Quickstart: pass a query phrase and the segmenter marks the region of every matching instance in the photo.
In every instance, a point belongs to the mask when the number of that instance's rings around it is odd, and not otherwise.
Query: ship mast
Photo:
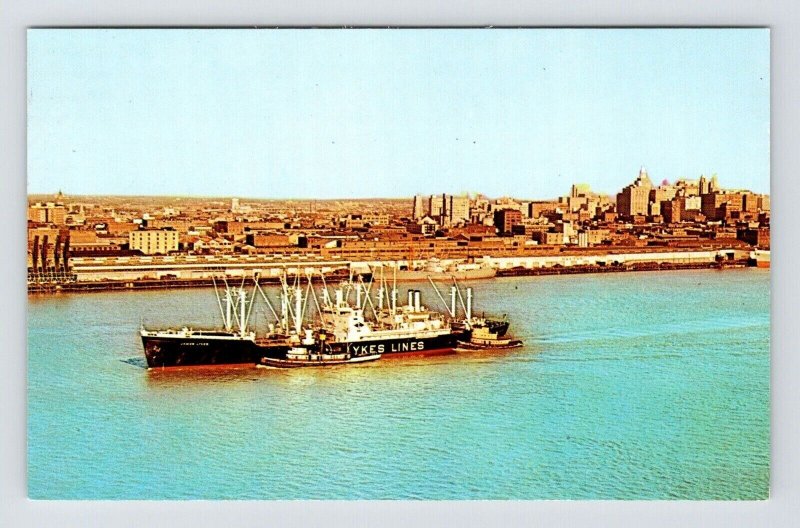
[[[301,332],[302,322],[302,290],[300,286],[295,286],[295,311],[294,315],[295,329],[295,333],[299,336]]]
[[[393,268],[393,283],[391,295],[391,303],[392,315],[395,316],[397,311],[397,301],[398,293],[396,283],[397,263],[395,260],[395,265]]]
[[[281,324],[281,319],[273,308],[272,304],[256,280],[256,287],[259,292],[263,298],[271,312],[275,318],[278,324]]]
[[[384,286],[385,282],[384,273],[384,268],[382,264],[380,267],[380,274],[379,285],[377,293],[378,299],[378,310],[382,313],[384,306],[384,293],[385,289]]]
[[[216,279],[212,276],[212,282],[214,287],[215,295],[217,300],[223,322],[223,326],[224,326],[226,330],[229,330],[228,325],[228,319],[226,316],[225,310],[222,305],[221,297],[216,283]],[[227,303],[227,296],[226,301]]]
[[[281,316],[280,323],[282,331],[288,333],[288,313],[289,309],[288,302],[288,286],[286,278],[286,273],[284,269],[284,273],[281,277],[281,283],[282,289],[280,297],[281,305]]]
[[[244,287],[239,287],[239,297],[240,319],[240,333],[241,337],[244,337],[246,332],[246,311],[247,305],[246,300],[247,296]]]
[[[231,291],[230,287],[226,283],[225,296],[226,305],[225,307],[226,311],[225,320],[225,331],[231,331],[232,327],[232,310],[233,300],[231,295]]]
[[[436,294],[442,302],[442,303],[448,311],[451,318],[455,318],[455,286],[451,286],[451,307],[448,307],[446,302],[433,281],[430,276],[426,277],[433,288]]]

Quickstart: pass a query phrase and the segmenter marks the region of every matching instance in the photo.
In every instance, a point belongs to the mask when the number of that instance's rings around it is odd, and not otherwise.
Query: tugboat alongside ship
[[[455,281],[450,290],[450,306],[446,303],[431,279],[431,284],[448,311],[446,315],[422,306],[420,290],[408,290],[407,304],[399,305],[396,278],[390,286],[381,271],[377,286],[375,276],[366,284],[361,277],[343,282],[331,292],[322,276],[321,301],[309,277],[306,286],[297,275],[291,284],[287,275],[281,279],[280,308],[276,310],[256,280],[250,295],[242,286],[232,287],[227,284],[221,293],[214,284],[223,325],[221,330],[197,330],[186,327],[179,330],[140,330],[148,368],[180,367],[206,365],[253,365],[282,368],[349,364],[410,355],[426,356],[453,353],[456,349],[497,347],[508,348],[508,339],[502,339],[508,328],[508,321],[472,317],[472,288],[467,288],[464,296]],[[275,319],[261,338],[248,327],[257,293],[263,298]],[[461,303],[463,315],[459,317],[457,301]],[[315,308],[317,317],[311,318],[309,312]],[[377,288],[375,299],[370,293]]]

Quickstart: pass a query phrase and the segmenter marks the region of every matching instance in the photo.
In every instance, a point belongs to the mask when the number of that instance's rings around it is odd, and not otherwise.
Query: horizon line
[[[444,194],[448,196],[475,196],[480,195],[489,198],[513,198],[528,201],[549,201],[556,200],[560,197],[545,198],[522,199],[509,194],[492,197],[480,192],[460,193],[448,193],[420,193],[404,196],[375,196],[371,197],[363,196],[317,198],[309,197],[257,197],[241,195],[185,195],[163,194],[76,194],[62,193],[66,199],[78,197],[83,198],[97,197],[112,198],[169,198],[192,199],[212,199],[229,200],[235,198],[246,200],[273,201],[344,201],[367,200],[410,200],[417,196],[438,196]],[[48,196],[55,197],[59,191],[54,192],[26,193],[27,198]],[[617,196],[615,194],[593,192],[594,194],[612,196]]]

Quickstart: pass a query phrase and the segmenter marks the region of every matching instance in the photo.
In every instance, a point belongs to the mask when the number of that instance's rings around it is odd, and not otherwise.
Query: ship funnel
[[[466,290],[466,320],[470,320],[472,316],[472,288],[468,287]]]
[[[416,312],[420,312],[421,310],[420,295],[420,291],[415,289],[414,294],[414,311]]]
[[[408,309],[412,311],[414,306],[413,303],[414,290],[408,290]]]

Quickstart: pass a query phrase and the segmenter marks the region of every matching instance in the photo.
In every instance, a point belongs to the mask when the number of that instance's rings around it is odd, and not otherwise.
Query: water
[[[253,368],[207,372],[146,371],[137,331],[141,317],[149,325],[188,323],[198,326],[216,321],[214,290],[104,293],[29,297],[28,493],[32,498],[83,499],[666,499],[754,499],[767,497],[769,485],[769,271],[750,270],[704,271],[514,278],[475,282],[477,310],[510,315],[512,332],[525,341],[525,347],[509,351],[467,353],[430,359],[401,359],[325,369],[266,370]],[[435,296],[423,288],[423,299],[434,306]]]

